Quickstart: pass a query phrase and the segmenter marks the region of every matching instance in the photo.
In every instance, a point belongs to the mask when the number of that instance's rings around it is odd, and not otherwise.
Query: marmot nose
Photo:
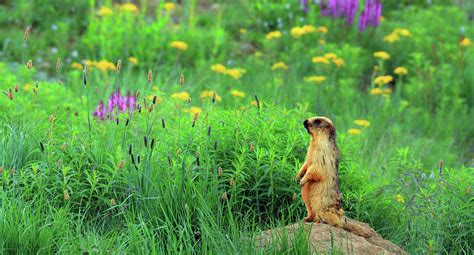
[[[308,128],[309,124],[309,121],[308,120],[304,120],[303,124],[305,128]]]

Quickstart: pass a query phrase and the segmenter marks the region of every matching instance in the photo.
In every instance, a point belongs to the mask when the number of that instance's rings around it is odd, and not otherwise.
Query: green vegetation
[[[23,253],[204,253],[310,253],[303,233],[290,248],[286,240],[279,240],[265,251],[257,250],[250,237],[264,230],[301,221],[306,211],[299,195],[300,187],[293,179],[304,159],[309,138],[301,123],[304,119],[318,115],[329,116],[337,126],[337,139],[342,155],[339,173],[345,212],[351,217],[368,223],[385,238],[401,246],[411,254],[472,254],[474,249],[473,194],[474,174],[474,70],[472,11],[467,7],[442,2],[409,4],[387,1],[380,26],[361,32],[339,20],[320,15],[319,7],[313,4],[307,13],[302,12],[298,1],[238,1],[226,3],[191,0],[178,4],[142,0],[135,4],[120,4],[109,1],[63,1],[59,4],[20,0],[0,4],[0,39],[3,45],[0,57],[0,105],[0,253],[12,254]],[[107,105],[117,97],[108,98],[118,87],[129,105],[109,111]],[[86,64],[86,82],[84,86],[83,69]],[[136,95],[135,109],[130,101]]]

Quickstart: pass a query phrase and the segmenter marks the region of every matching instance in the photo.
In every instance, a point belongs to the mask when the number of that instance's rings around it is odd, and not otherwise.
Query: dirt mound
[[[262,232],[257,238],[257,244],[261,249],[272,245],[273,241],[284,233],[287,237],[290,246],[296,234],[303,232],[309,234],[310,245],[312,253],[316,252],[325,254],[326,251],[342,252],[342,254],[378,254],[407,254],[403,249],[389,241],[384,239],[374,231],[372,235],[368,238],[365,238],[339,228],[336,228],[327,224],[319,223],[298,223],[289,225],[284,228],[273,229]],[[350,219],[353,223],[367,225],[364,223],[360,222]]]

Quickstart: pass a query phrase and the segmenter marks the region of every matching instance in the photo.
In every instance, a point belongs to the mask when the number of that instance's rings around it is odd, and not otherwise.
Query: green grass
[[[164,253],[271,253],[309,253],[306,233],[298,233],[292,247],[283,237],[265,250],[258,250],[252,238],[261,231],[298,222],[304,217],[305,208],[299,195],[300,186],[292,180],[304,160],[309,137],[301,124],[305,118],[323,114],[334,121],[338,132],[337,141],[342,154],[339,174],[345,212],[351,217],[368,223],[385,238],[401,246],[410,253],[439,253],[470,254],[474,250],[472,176],[474,136],[473,119],[474,80],[472,47],[459,47],[459,27],[464,26],[465,36],[472,39],[472,26],[465,10],[452,5],[409,6],[399,9],[384,8],[385,21],[375,31],[359,33],[337,21],[322,17],[314,10],[300,21],[299,6],[259,1],[211,6],[201,5],[196,1],[187,1],[167,15],[161,7],[143,1],[137,15],[120,12],[118,7],[112,7],[114,15],[102,18],[89,12],[80,24],[66,21],[79,19],[58,11],[56,19],[46,15],[49,10],[37,10],[49,17],[31,31],[26,50],[19,44],[6,44],[6,38],[0,36],[4,44],[0,66],[0,90],[7,92],[19,83],[19,90],[12,99],[0,94],[0,195],[0,253]],[[115,90],[118,82],[122,93],[140,91],[141,113],[121,114],[119,121],[98,121],[90,115],[96,104]],[[89,67],[87,87],[83,85],[82,71],[70,67],[73,62],[103,59],[113,62],[122,59],[122,74]],[[392,74],[396,81],[384,86],[394,90],[389,96],[372,95],[373,77]],[[328,27],[328,34],[314,33],[295,40],[288,32],[292,27],[306,24]],[[345,61],[344,68],[311,63],[311,57],[333,52]],[[218,63],[247,70],[239,79],[211,71],[211,66]],[[393,44],[384,42],[383,37],[400,27],[409,29],[413,35]],[[34,21],[23,20],[7,29],[12,41],[23,40],[22,28]],[[278,17],[282,19],[283,37],[273,41],[265,40],[265,34],[275,29]],[[211,97],[199,98],[202,90],[215,90],[222,99],[213,103]],[[36,5],[23,1],[21,6],[1,6],[0,10],[9,9],[21,12]],[[185,41],[189,47],[184,53],[169,46],[173,40]],[[304,77],[323,75],[327,79],[320,85],[305,82]],[[392,57],[384,63],[371,55],[381,50],[388,51]],[[194,125],[192,114],[182,111],[196,106],[202,110]],[[172,93],[188,92],[192,101],[172,99]],[[396,66],[405,66],[409,73],[401,78],[392,72]],[[277,61],[284,61],[290,68],[286,71],[270,69]],[[35,63],[32,71],[20,64],[23,55]],[[57,43],[67,23],[69,43]],[[370,127],[357,127],[355,119],[368,119]],[[92,0],[88,6],[78,6],[92,11],[100,9]],[[150,113],[151,96],[157,95],[158,102]],[[349,128],[360,128],[361,135],[349,135]],[[234,89],[244,92],[244,98],[231,96]],[[57,35],[49,30],[52,23],[60,26]],[[153,71],[152,84],[146,83],[149,68]],[[58,54],[44,54],[51,47],[58,47]],[[57,57],[64,63],[57,73],[55,67]],[[131,64],[128,57],[137,57],[138,65]],[[251,104],[257,95],[261,107]],[[178,83],[181,73],[185,78],[184,86]],[[239,28],[246,28],[248,33],[239,33]],[[373,71],[376,64],[380,66],[380,72]],[[321,38],[327,42],[322,45],[317,43]]]

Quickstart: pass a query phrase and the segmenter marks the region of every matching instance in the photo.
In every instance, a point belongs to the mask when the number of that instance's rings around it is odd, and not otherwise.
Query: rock
[[[303,232],[309,234],[311,253],[321,253],[325,254],[327,251],[340,252],[343,254],[362,254],[366,255],[375,254],[407,254],[403,249],[389,241],[384,239],[374,231],[372,235],[368,238],[365,238],[339,228],[334,227],[323,223],[304,223],[302,222],[289,225],[284,228],[275,229],[264,231],[256,237],[257,246],[264,249],[272,244],[273,241],[284,233],[288,239],[289,247],[296,234]],[[359,224],[368,225],[351,219],[347,219]]]

